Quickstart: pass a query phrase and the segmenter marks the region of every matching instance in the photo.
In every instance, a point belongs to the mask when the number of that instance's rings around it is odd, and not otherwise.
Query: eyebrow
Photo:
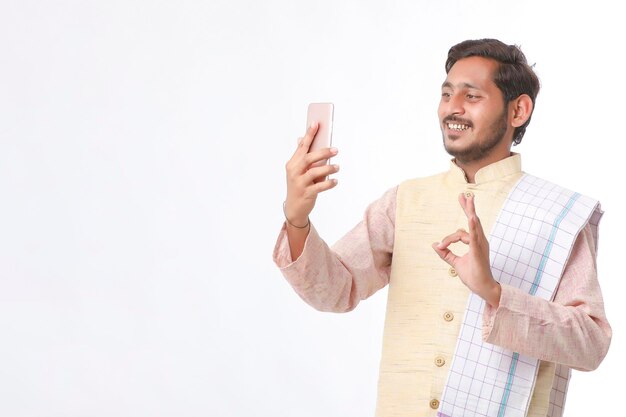
[[[480,88],[472,84],[468,83],[461,83],[460,86],[462,88],[476,89],[480,90]],[[442,88],[448,87],[449,88],[454,88],[453,84],[451,82],[447,81],[446,81],[442,84]]]

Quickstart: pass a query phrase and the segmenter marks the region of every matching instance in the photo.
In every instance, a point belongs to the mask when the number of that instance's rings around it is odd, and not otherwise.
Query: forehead
[[[448,73],[443,85],[454,88],[469,87],[477,88],[485,90],[493,89],[497,89],[494,80],[494,74],[498,67],[497,61],[487,58],[473,56],[461,59],[454,64]]]

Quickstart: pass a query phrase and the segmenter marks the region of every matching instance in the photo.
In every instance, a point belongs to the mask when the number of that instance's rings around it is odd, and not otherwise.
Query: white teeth
[[[466,125],[458,124],[448,123],[448,128],[450,129],[459,130],[464,131],[462,130],[467,130],[469,127]]]

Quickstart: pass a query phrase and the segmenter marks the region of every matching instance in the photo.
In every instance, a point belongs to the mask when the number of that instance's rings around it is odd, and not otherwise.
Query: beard
[[[479,137],[475,138],[474,142],[470,144],[466,147],[461,149],[455,149],[446,143],[445,133],[442,125],[442,132],[444,147],[446,151],[458,161],[462,163],[468,163],[477,161],[486,157],[503,139],[507,131],[507,109],[505,108],[501,115],[493,121],[484,134]],[[444,124],[448,121],[460,121],[459,119],[452,116],[444,118]]]

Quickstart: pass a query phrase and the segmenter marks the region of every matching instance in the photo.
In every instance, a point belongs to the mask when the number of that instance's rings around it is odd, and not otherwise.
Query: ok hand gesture
[[[494,308],[499,306],[501,291],[500,284],[494,279],[490,269],[489,256],[489,244],[475,210],[474,195],[467,196],[462,193],[459,197],[459,202],[468,219],[469,232],[461,229],[447,236],[439,243],[435,243],[431,246],[441,258],[456,270],[463,283],[473,292],[482,298]],[[465,255],[459,256],[455,254],[448,248],[451,244],[459,241],[469,246],[469,250]]]

